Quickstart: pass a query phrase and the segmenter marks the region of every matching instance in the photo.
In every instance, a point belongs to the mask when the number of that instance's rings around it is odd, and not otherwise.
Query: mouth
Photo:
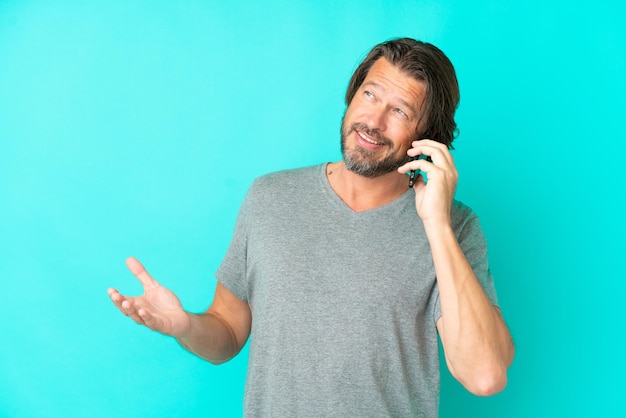
[[[355,134],[354,139],[355,145],[363,151],[374,152],[382,149],[390,145],[390,141],[386,138],[385,138],[376,131],[372,131],[365,124],[354,124],[351,129]]]
[[[386,143],[377,141],[373,138],[362,131],[358,130],[355,130],[355,131],[359,138],[360,138],[367,143],[372,145],[378,147],[385,145],[385,144]]]

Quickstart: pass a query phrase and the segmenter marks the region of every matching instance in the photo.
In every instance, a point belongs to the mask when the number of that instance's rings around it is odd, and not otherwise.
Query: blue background
[[[228,245],[238,207],[252,179],[266,172],[338,159],[342,99],[350,74],[372,45],[392,37],[409,36],[435,43],[446,52],[457,68],[462,97],[457,119],[460,129],[454,153],[461,175],[456,197],[476,209],[487,235],[502,308],[518,347],[507,390],[491,398],[473,397],[442,369],[441,417],[623,417],[624,331],[622,301],[625,291],[622,162],[626,59],[625,14],[620,1],[573,2],[534,0],[521,2],[471,1],[187,1],[0,1],[0,378],[0,417],[192,417],[240,415],[246,364],[246,353],[226,365],[214,367],[185,352],[174,341],[137,326],[116,311],[105,292],[110,285],[135,295],[141,286],[125,268],[125,257],[136,255],[163,284],[173,289],[190,311],[202,311],[209,305],[216,282],[213,275]]]

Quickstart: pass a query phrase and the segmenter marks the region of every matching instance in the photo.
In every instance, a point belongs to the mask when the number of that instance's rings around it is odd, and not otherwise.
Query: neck
[[[353,210],[357,212],[364,211],[382,206],[400,197],[407,189],[407,176],[396,171],[374,178],[370,178],[362,176],[348,170],[342,161],[328,164],[326,172],[328,180],[332,188],[335,192],[343,201],[348,206]]]

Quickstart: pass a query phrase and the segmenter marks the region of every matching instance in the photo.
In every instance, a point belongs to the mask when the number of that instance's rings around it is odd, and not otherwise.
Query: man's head
[[[433,139],[450,147],[455,135],[456,127],[454,116],[460,97],[455,71],[449,59],[435,46],[408,38],[403,38],[385,42],[375,46],[355,71],[350,81],[346,95],[347,110],[342,123],[342,150],[348,169],[368,177],[375,177],[393,171],[407,160],[406,151],[413,140],[421,138]],[[369,147],[365,142],[358,143],[362,138],[379,144],[381,148]],[[353,132],[361,135],[348,140],[348,136]],[[395,118],[402,113],[403,119]]]

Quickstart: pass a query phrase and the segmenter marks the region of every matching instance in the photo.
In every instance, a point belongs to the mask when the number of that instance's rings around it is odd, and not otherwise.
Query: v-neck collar
[[[343,211],[351,214],[354,216],[365,216],[369,214],[374,214],[388,210],[392,210],[397,207],[402,207],[410,201],[411,203],[414,199],[414,191],[409,189],[405,192],[395,199],[383,205],[363,211],[356,211],[347,205],[338,195],[332,187],[326,174],[329,162],[319,165],[318,176],[323,188],[330,198],[334,205],[338,207]]]

